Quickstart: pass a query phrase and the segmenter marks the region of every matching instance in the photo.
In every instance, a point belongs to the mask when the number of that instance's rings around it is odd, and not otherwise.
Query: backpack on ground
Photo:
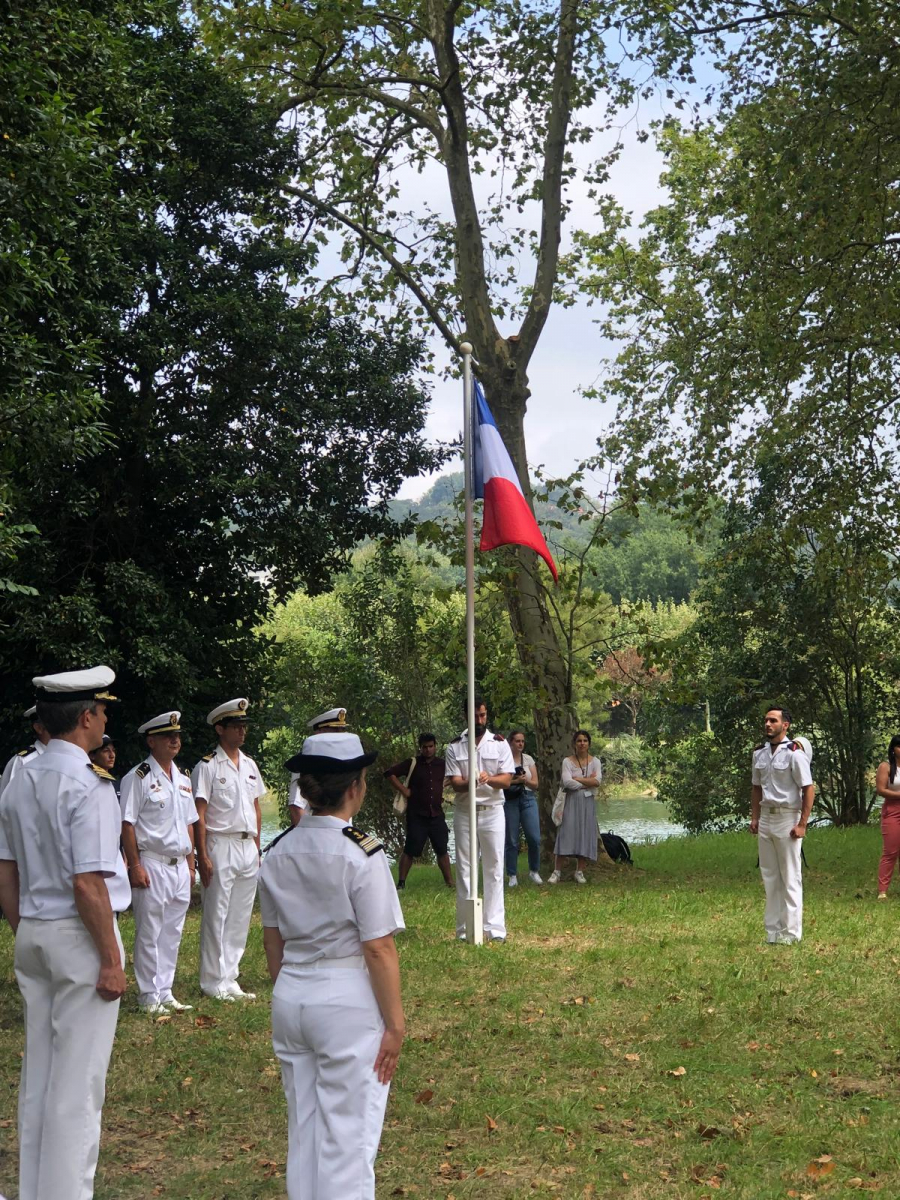
[[[615,862],[622,862],[632,865],[633,861],[628,843],[620,836],[608,831],[599,835],[608,856]]]

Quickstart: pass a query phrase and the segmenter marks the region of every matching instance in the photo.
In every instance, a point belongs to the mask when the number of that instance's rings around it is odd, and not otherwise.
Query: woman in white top
[[[374,1168],[389,1090],[405,1031],[395,933],[405,926],[382,843],[350,825],[362,806],[366,790],[365,769],[377,756],[365,753],[356,734],[330,731],[306,739],[302,753],[285,764],[287,770],[299,772],[299,785],[310,806],[300,823],[272,845],[260,872],[259,887],[265,950],[274,987],[272,1006],[273,1044],[281,1066],[288,1111],[287,1193],[290,1200],[375,1200]]]
[[[555,884],[560,881],[564,858],[574,856],[578,859],[574,877],[576,883],[585,884],[584,868],[587,860],[596,861],[598,854],[598,829],[596,813],[596,795],[602,776],[601,762],[590,752],[591,738],[587,730],[577,730],[573,736],[574,753],[563,760],[561,775],[561,785],[566,794],[563,818],[557,834],[555,848],[555,869],[549,877],[548,883]]]
[[[504,811],[506,826],[506,847],[505,854],[509,888],[518,886],[517,869],[519,849],[520,826],[525,835],[528,851],[529,877],[536,884],[544,883],[540,875],[540,823],[537,799],[534,793],[538,787],[538,778],[534,759],[524,751],[525,735],[523,731],[517,730],[509,733],[508,740],[516,769],[510,787],[504,790]]]

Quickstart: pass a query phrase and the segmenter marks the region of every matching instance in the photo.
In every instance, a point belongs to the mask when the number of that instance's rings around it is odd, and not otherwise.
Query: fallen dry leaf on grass
[[[806,1175],[812,1178],[820,1178],[831,1174],[835,1169],[835,1165],[830,1155],[822,1155],[817,1159],[809,1163],[806,1169]]]
[[[415,1103],[420,1104],[429,1104],[433,1098],[434,1094],[433,1089],[424,1089],[417,1094],[415,1098]]]
[[[683,1065],[676,1068],[668,1071],[667,1070],[667,1074],[671,1076],[678,1077],[684,1076],[686,1073],[686,1069]]]
[[[721,1129],[701,1123],[697,1127],[697,1132],[701,1138],[708,1139],[713,1139],[721,1136]]]
[[[496,1121],[490,1116],[486,1114],[486,1122],[487,1128],[489,1132],[493,1132],[498,1129],[498,1125]]]
[[[635,1053],[626,1053],[624,1056],[625,1061],[630,1062],[636,1062],[640,1061],[640,1055]]]

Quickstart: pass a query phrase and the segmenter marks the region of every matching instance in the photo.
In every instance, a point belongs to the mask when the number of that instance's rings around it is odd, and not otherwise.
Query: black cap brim
[[[290,772],[295,773],[328,774],[340,774],[357,770],[371,765],[377,758],[377,753],[366,754],[350,759],[338,759],[331,756],[314,755],[299,753],[284,763],[284,768]]]

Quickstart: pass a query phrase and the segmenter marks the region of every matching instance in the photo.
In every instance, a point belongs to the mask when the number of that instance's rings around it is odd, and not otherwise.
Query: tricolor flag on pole
[[[474,379],[473,432],[473,455],[474,497],[484,499],[480,550],[485,551],[504,545],[516,544],[530,547],[545,560],[554,578],[558,580],[557,568],[533,513],[524,496],[514,465],[501,437],[479,382]]]
[[[478,383],[474,381],[471,365],[473,347],[465,341],[459,348],[463,357],[465,504],[467,730],[467,756],[469,847],[469,876],[467,894],[463,904],[466,940],[471,944],[483,944],[483,905],[478,893],[478,869],[479,859],[476,782],[478,760],[475,727],[475,630],[474,497],[485,499],[480,549],[485,550],[508,544],[528,545],[544,558],[556,579],[556,568],[533,514],[526,501],[512,463]],[[457,880],[462,880],[457,859]],[[461,796],[455,803],[463,804]]]

